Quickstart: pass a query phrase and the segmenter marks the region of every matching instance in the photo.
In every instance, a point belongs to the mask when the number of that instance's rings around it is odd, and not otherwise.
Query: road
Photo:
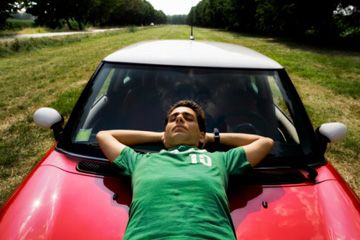
[[[78,34],[82,34],[97,33],[101,32],[118,30],[120,28],[111,28],[107,29],[93,29],[85,31],[81,31],[63,32],[57,32],[45,33],[25,34],[21,34],[3,37],[0,37],[0,41],[10,41],[15,39],[28,38],[36,38],[47,37],[62,36]]]

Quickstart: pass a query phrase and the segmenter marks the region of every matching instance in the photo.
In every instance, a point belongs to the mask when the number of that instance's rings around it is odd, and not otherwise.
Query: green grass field
[[[24,34],[49,33],[47,32],[66,32],[70,31],[79,30],[75,27],[74,29],[69,29],[67,25],[65,25],[59,28],[53,29],[47,27],[37,26],[36,25],[34,20],[30,19],[19,19],[9,18],[4,29],[0,30],[0,37],[4,37],[13,35]],[[73,20],[70,20],[71,24],[74,26],[76,23],[73,22]]]
[[[51,131],[36,128],[32,120],[32,115],[37,108],[44,106],[51,106],[57,108],[67,119],[80,93],[101,59],[116,50],[135,42],[153,39],[188,39],[189,28],[185,26],[160,26],[140,28],[125,28],[118,31],[88,35],[77,35],[47,39],[26,39],[9,42],[0,42],[0,185],[0,206],[4,202],[28,173],[54,143]],[[254,49],[276,60],[285,67],[293,80],[303,100],[315,127],[325,122],[336,121],[344,122],[349,128],[347,137],[344,141],[331,145],[327,152],[327,157],[336,167],[355,191],[360,196],[360,161],[358,144],[360,141],[360,52],[346,52],[309,47],[301,44],[270,38],[258,37],[208,29],[195,28],[195,35],[198,40],[209,40],[240,44]]]

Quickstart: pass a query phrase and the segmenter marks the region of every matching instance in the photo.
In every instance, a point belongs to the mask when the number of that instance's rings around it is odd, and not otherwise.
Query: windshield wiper
[[[307,177],[310,181],[314,183],[316,182],[316,178],[318,174],[318,173],[315,168],[310,166],[302,161],[298,161],[300,162],[292,163],[289,165],[293,168],[294,168],[303,170],[307,172]]]
[[[307,172],[307,176],[306,176],[311,182],[315,182],[317,177],[318,173],[314,167],[308,165],[305,161],[306,157],[303,152],[300,145],[296,144],[288,144],[277,142],[275,142],[274,145],[273,149],[270,154],[269,153],[268,159],[272,161],[283,164],[282,166],[288,166],[292,168],[303,170]]]

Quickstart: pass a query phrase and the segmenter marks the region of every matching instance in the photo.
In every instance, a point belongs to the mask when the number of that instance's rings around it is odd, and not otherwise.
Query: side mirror
[[[36,125],[43,128],[49,128],[53,130],[55,139],[58,140],[63,130],[63,127],[64,119],[60,113],[54,109],[52,108],[51,108],[44,107],[39,109],[34,113],[33,118]]]
[[[336,142],[341,140],[346,137],[347,127],[343,123],[335,122],[331,122],[329,123],[325,123],[320,126],[316,131],[318,138],[319,149],[319,153],[322,155],[325,153],[326,149],[328,143],[332,142]]]
[[[328,142],[336,142],[342,140],[346,135],[347,131],[347,127],[343,123],[335,122],[330,122],[332,123],[328,123],[322,124],[319,128],[319,133],[324,136],[330,141]]]

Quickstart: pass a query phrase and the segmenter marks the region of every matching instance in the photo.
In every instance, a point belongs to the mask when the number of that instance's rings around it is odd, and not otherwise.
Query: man
[[[274,140],[256,135],[233,133],[223,133],[218,136],[205,132],[205,114],[197,103],[187,100],[182,100],[173,105],[168,112],[165,122],[165,129],[163,133],[155,132],[128,130],[116,130],[102,131],[97,134],[97,139],[102,150],[107,158],[123,170],[124,174],[132,177],[133,199],[130,207],[129,220],[124,239],[236,239],[235,232],[231,220],[226,193],[228,176],[234,174],[241,174],[250,168],[256,165],[268,154],[272,147]],[[127,146],[162,141],[167,150],[163,150],[158,153],[146,154],[137,153]],[[211,153],[198,147],[214,142],[216,138],[223,144],[235,147],[226,152],[217,152]]]

